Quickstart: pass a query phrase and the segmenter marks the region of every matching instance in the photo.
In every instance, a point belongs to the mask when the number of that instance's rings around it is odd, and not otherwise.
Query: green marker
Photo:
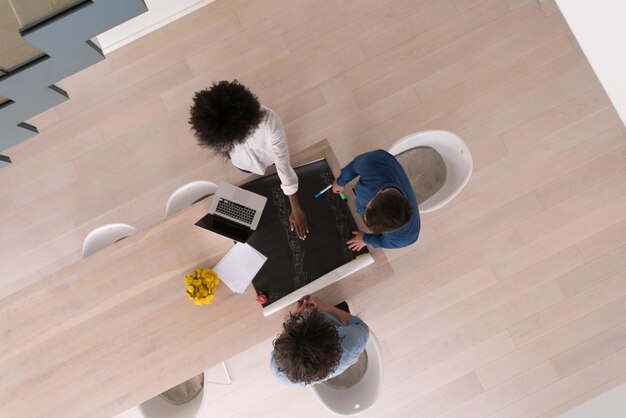
[[[344,200],[346,200],[347,199],[344,193],[340,193],[341,198]]]

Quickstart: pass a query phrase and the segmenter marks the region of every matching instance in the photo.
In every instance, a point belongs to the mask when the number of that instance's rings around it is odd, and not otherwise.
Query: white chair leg
[[[231,381],[225,362],[223,362],[205,371],[205,382],[208,383],[215,384],[230,385]]]

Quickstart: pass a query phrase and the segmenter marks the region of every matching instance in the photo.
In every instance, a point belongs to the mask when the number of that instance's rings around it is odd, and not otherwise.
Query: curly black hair
[[[283,333],[276,338],[273,343],[278,370],[286,376],[291,382],[308,384],[320,381],[324,379],[338,367],[343,351],[340,344],[340,338],[336,327],[329,321],[317,309],[311,309],[298,314],[291,314],[283,324]]]
[[[222,154],[227,155],[233,149],[234,145],[245,141],[248,136],[254,132],[261,122],[265,114],[258,99],[251,91],[236,80],[231,82],[226,80],[215,83],[209,88],[195,93],[193,104],[190,109],[189,123],[196,138],[201,146],[208,147]]]

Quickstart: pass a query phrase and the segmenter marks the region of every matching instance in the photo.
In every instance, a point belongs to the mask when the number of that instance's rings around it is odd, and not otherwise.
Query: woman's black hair
[[[213,83],[211,87],[195,93],[192,107],[191,105],[189,122],[196,138],[201,146],[208,147],[220,153],[227,155],[233,148],[235,144],[241,143],[257,129],[265,114],[257,97],[247,88],[236,81],[221,81]]]

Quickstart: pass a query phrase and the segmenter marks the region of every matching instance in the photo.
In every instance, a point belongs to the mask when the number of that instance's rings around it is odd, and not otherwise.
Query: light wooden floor
[[[178,186],[193,179],[237,178],[231,166],[196,146],[186,123],[192,93],[215,80],[239,78],[282,116],[292,152],[327,137],[343,164],[362,151],[388,147],[398,138],[413,131],[434,128],[454,131],[464,138],[474,155],[475,171],[466,189],[448,207],[423,217],[422,238],[413,248],[387,252],[396,275],[391,286],[380,286],[353,297],[354,306],[382,341],[385,358],[385,390],[368,417],[547,417],[624,381],[626,366],[626,131],[553,2],[530,0],[220,0],[112,54],[105,61],[60,83],[73,99],[31,120],[42,133],[8,152],[15,164],[0,171],[0,295],[17,291],[30,282],[79,259],[82,239],[90,229],[108,222],[126,222],[143,229],[163,218],[166,199]],[[207,416],[318,417],[326,414],[309,390],[283,388],[268,374],[269,341],[227,361],[234,384],[211,388]]]

